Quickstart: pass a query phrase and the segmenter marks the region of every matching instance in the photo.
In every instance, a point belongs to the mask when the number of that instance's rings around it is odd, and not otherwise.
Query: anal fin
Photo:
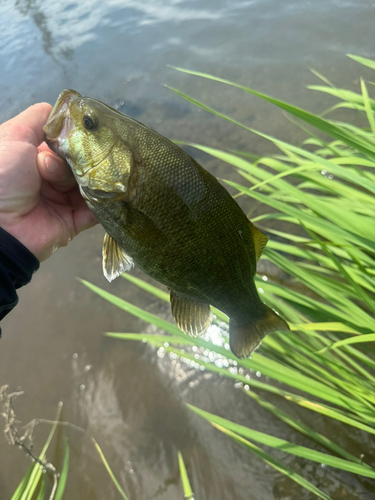
[[[122,273],[129,270],[133,264],[133,260],[126,253],[120,245],[110,236],[106,233],[104,237],[102,252],[103,273],[109,282],[113,281],[116,278]]]
[[[172,315],[179,328],[185,333],[192,336],[198,336],[203,334],[207,329],[211,321],[211,311],[208,303],[199,302],[178,292],[171,290],[170,296]]]

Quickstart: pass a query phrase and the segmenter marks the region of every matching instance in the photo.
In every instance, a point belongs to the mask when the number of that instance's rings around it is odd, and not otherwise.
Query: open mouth
[[[81,95],[77,92],[73,90],[64,90],[59,96],[55,105],[50,114],[46,124],[43,129],[47,137],[47,141],[50,142],[67,138],[74,127],[74,123],[70,116],[70,102],[78,97],[81,98]]]
[[[46,135],[46,141],[53,152],[66,159],[69,157],[69,153],[67,145],[67,140],[70,134],[75,127],[74,122],[70,115],[70,104],[73,99],[81,98],[81,95],[77,92],[73,90],[64,90],[59,96],[55,104],[43,129]]]

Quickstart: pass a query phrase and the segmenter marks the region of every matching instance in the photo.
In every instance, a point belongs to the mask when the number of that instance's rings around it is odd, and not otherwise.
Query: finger
[[[6,122],[0,126],[0,140],[15,140],[27,142],[37,147],[41,144],[44,139],[45,133],[44,135],[43,127],[47,121],[49,115],[52,109],[51,105],[47,103],[39,103],[31,106],[12,119]]]
[[[98,222],[94,215],[87,206],[83,206],[74,211],[73,215],[76,234],[78,234],[84,230],[88,229],[98,224]]]
[[[51,152],[47,151],[38,152],[37,159],[37,165],[40,177],[50,183],[55,189],[61,192],[66,192],[72,189],[76,184],[72,171],[66,162]]]

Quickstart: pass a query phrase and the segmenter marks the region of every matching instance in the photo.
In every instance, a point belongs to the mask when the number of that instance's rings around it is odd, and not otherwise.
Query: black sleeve
[[[18,296],[15,290],[30,282],[33,274],[39,267],[39,261],[23,244],[0,227],[0,320],[2,320],[9,311],[15,307],[18,302]],[[1,335],[1,327],[0,329],[0,337]]]

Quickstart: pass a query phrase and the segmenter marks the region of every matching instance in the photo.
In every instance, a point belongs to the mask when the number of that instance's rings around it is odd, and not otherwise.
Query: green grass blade
[[[375,61],[367,58],[361,57],[355,55],[349,54],[347,54],[348,57],[361,64],[371,68],[371,69],[375,69]]]
[[[336,349],[342,346],[359,343],[374,342],[375,342],[375,333],[370,333],[368,334],[362,335],[354,337],[347,338],[336,342],[328,346],[321,350],[321,352],[325,352],[327,350],[332,349]]]
[[[45,491],[46,487],[46,482],[44,478],[45,477],[43,477],[40,483],[39,491],[36,500],[44,500]]]
[[[63,463],[59,479],[58,484],[55,495],[54,500],[63,500],[63,497],[65,490],[68,475],[69,467],[69,446],[68,441],[69,440],[65,439],[64,444],[64,456]]]
[[[121,495],[124,499],[125,500],[129,500],[113,473],[101,449],[98,444],[95,440],[96,439],[92,438],[93,441],[96,449],[108,473],[112,481]]]
[[[331,88],[323,86],[313,85],[306,86],[308,89],[323,92],[331,95],[353,104],[355,109],[359,104],[361,109],[365,109],[364,97],[360,94],[350,91],[343,89]],[[375,100],[369,98],[369,102],[370,108],[375,108]]]
[[[181,479],[184,493],[184,499],[187,500],[193,500],[194,496],[190,483],[186,469],[184,461],[182,455],[180,451],[178,451],[178,460]]]
[[[374,108],[375,110],[375,100],[370,99],[368,93],[365,83],[361,77],[361,87],[363,98],[364,105],[369,123],[373,134],[375,134],[375,121],[373,111]]]

